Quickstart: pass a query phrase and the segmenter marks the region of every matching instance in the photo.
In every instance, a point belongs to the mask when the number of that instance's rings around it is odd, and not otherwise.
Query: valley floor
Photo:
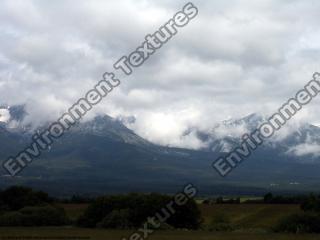
[[[231,221],[238,229],[232,232],[189,231],[179,230],[165,231],[159,230],[147,239],[154,240],[320,240],[320,235],[302,234],[280,234],[272,233],[271,228],[283,217],[295,213],[301,212],[299,205],[289,205],[285,204],[279,205],[255,204],[234,204],[208,205],[200,204],[199,206],[202,213],[204,223],[209,223],[212,217],[220,214],[224,214],[229,217]],[[0,227],[0,240],[79,240],[117,240],[128,239],[132,231],[128,230],[126,231],[115,230],[93,229],[79,228],[71,227]],[[86,204],[60,204],[65,209],[70,219],[75,220],[84,212],[88,205]]]

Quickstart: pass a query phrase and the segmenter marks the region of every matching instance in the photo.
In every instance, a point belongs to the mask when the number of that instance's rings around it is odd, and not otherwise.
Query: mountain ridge
[[[52,148],[47,150],[16,178],[7,177],[3,171],[0,186],[22,183],[34,186],[48,187],[49,191],[62,186],[65,192],[76,191],[80,192],[129,191],[137,190],[144,191],[161,189],[167,191],[187,182],[197,183],[204,193],[209,193],[215,189],[222,191],[242,189],[268,189],[272,186],[284,190],[300,191],[308,189],[316,189],[320,187],[318,173],[320,166],[316,158],[310,161],[308,156],[292,156],[285,152],[297,143],[319,142],[320,131],[318,127],[310,125],[305,126],[293,134],[288,140],[271,145],[267,143],[254,152],[250,158],[245,161],[226,178],[221,178],[211,167],[212,161],[228,152],[220,147],[226,144],[236,145],[240,138],[230,135],[223,138],[214,138],[219,126],[215,126],[213,132],[198,134],[207,134],[205,141],[211,140],[210,148],[197,150],[162,146],[147,141],[125,126],[122,121],[106,115],[107,116],[97,116],[89,121],[79,123],[53,144]],[[16,129],[10,128],[10,121],[0,126],[0,160],[5,160],[8,156],[16,154],[29,144],[32,134],[27,127],[19,125]],[[250,123],[252,128],[260,119],[256,114],[239,120],[223,122],[221,126],[235,127]],[[22,114],[23,108],[15,112],[16,116],[26,116],[26,113]],[[12,117],[15,122],[22,123],[22,118]],[[291,185],[292,181],[298,184]]]

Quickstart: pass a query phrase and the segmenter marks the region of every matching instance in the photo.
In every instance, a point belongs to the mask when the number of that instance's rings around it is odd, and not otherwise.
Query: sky
[[[196,0],[192,3],[198,8],[199,14],[175,36],[129,76],[120,75],[121,85],[116,89],[88,115],[84,121],[89,120],[97,114],[106,114],[118,118],[135,117],[136,121],[126,125],[145,138],[159,144],[196,148],[202,145],[194,134],[185,137],[184,133],[192,128],[207,130],[223,120],[232,118],[236,119],[254,113],[266,115],[273,113],[309,81],[315,71],[320,71],[320,13],[320,1],[272,0],[248,1],[242,0],[219,1],[215,0]],[[26,120],[36,125],[55,120],[99,81],[105,71],[114,71],[113,65],[119,58],[132,52],[143,42],[146,35],[156,31],[187,3],[187,1],[123,0],[112,1],[10,0],[1,0],[0,5],[0,103],[10,105],[25,104],[29,114]],[[319,98],[315,100],[296,116],[294,120],[319,124]]]

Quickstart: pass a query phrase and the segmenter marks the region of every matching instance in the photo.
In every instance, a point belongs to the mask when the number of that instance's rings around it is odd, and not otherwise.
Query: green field
[[[158,231],[148,239],[161,240],[174,240],[178,239],[193,240],[267,240],[320,240],[320,235],[306,235],[276,234],[272,233],[271,229],[282,217],[290,214],[300,212],[299,205],[270,205],[262,204],[206,205],[199,205],[203,215],[204,223],[210,222],[211,218],[218,214],[223,214],[228,216],[232,223],[238,228],[233,232],[226,232],[192,231],[181,230],[165,231]],[[71,239],[114,240],[119,240],[123,237],[128,237],[132,231],[114,231],[99,229],[88,229],[72,227],[50,227],[20,228],[0,228],[0,239]],[[63,204],[69,217],[74,220],[83,213],[87,206],[84,204]]]

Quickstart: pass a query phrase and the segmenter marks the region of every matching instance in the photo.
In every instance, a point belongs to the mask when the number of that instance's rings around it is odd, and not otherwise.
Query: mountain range
[[[286,131],[267,141],[226,178],[220,177],[211,166],[213,161],[239,144],[242,134],[254,130],[265,119],[257,114],[252,114],[243,118],[227,120],[215,125],[210,129],[205,131],[193,128],[186,132],[185,135],[193,133],[203,142],[203,148],[196,150],[174,147],[160,146],[141,137],[133,131],[126,127],[122,119],[115,119],[107,115],[100,115],[91,120],[79,123],[58,140],[36,160],[25,169],[19,176],[11,177],[1,168],[0,172],[1,176],[0,187],[16,184],[23,184],[42,189],[60,196],[75,194],[93,194],[140,191],[146,192],[157,191],[171,193],[175,192],[188,182],[195,184],[203,195],[249,195],[265,193],[267,191],[295,192],[308,191],[317,191],[320,186],[320,162],[318,157],[320,142],[320,127],[308,124],[303,124],[290,131]],[[31,135],[45,126],[34,129],[29,125],[24,124],[24,119],[27,115],[24,106],[1,106],[0,111],[0,160],[4,161],[10,156],[15,155],[31,142]]]

